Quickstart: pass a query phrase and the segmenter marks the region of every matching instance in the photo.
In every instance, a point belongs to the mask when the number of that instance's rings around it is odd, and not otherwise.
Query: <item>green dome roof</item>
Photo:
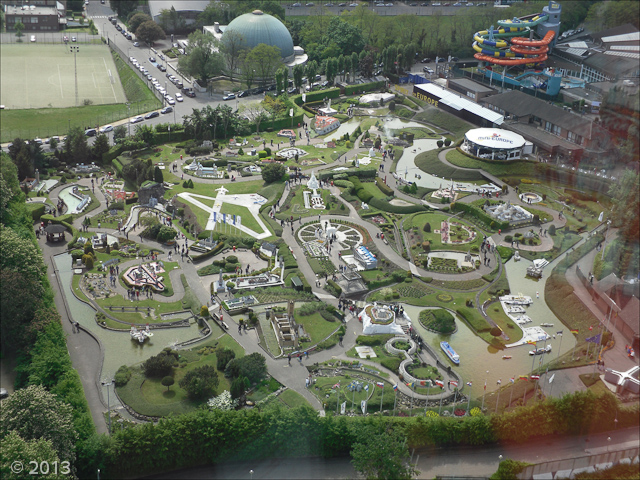
[[[235,31],[242,36],[244,45],[248,48],[251,49],[262,43],[279,48],[283,59],[294,56],[292,37],[284,24],[274,17],[256,9],[254,12],[241,15],[235,19],[228,25],[224,31],[225,34],[230,31]],[[225,36],[223,33],[222,42]]]

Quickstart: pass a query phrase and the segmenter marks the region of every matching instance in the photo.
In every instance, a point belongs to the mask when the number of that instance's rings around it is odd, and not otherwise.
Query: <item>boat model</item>
[[[498,298],[500,301],[508,304],[521,305],[528,305],[532,304],[532,298],[520,293],[516,295],[506,295]]]
[[[441,348],[454,364],[459,365],[460,361],[460,357],[459,356],[446,341],[442,341],[440,344]]]
[[[525,308],[519,305],[512,305],[514,306],[509,306],[507,310],[507,313],[513,314],[524,313],[526,312]]]
[[[133,325],[131,326],[130,335],[132,340],[137,341],[141,344],[145,342],[147,338],[153,337],[153,333],[150,330],[148,323],[144,330],[139,330]]]
[[[504,355],[503,354],[502,359],[507,360],[505,359],[510,359],[513,357],[510,355]]]
[[[534,355],[540,355],[546,353],[550,353],[552,349],[552,345],[548,345],[545,347],[537,348],[537,349],[529,351],[529,355],[533,356]]]
[[[540,326],[543,327],[552,327],[555,325],[552,323],[544,322],[546,323],[541,323]]]

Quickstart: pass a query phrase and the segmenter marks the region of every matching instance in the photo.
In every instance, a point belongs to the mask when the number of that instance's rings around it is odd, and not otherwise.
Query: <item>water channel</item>
[[[68,306],[71,317],[86,329],[99,338],[104,350],[104,362],[100,378],[110,380],[120,366],[139,363],[158,353],[164,348],[199,336],[197,325],[193,324],[189,328],[157,329],[153,331],[154,335],[151,339],[141,345],[131,340],[128,330],[121,332],[117,332],[100,328],[95,321],[95,310],[88,304],[78,300],[72,292],[72,279],[73,275],[71,267],[72,261],[70,254],[62,254],[54,257],[54,261],[59,274],[60,281]],[[133,303],[122,298],[122,304]]]
[[[469,327],[456,316],[457,331],[450,335],[441,335],[430,332],[423,328],[418,320],[420,311],[426,307],[403,304],[405,310],[423,339],[431,345],[440,356],[442,362],[450,366],[463,377],[465,392],[469,392],[468,382],[472,382],[471,392],[475,396],[482,395],[485,378],[487,382],[487,391],[498,389],[497,381],[501,380],[503,386],[509,384],[509,378],[529,374],[532,369],[532,361],[535,368],[557,358],[559,351],[562,355],[575,346],[575,339],[568,329],[553,314],[544,300],[544,290],[545,282],[557,260],[545,268],[545,276],[537,282],[525,278],[526,268],[530,263],[526,259],[519,262],[510,261],[505,264],[512,293],[521,293],[532,297],[534,303],[528,307],[526,313],[534,321],[526,326],[535,326],[545,322],[554,323],[554,327],[543,327],[552,337],[559,331],[564,331],[562,336],[553,337],[546,343],[552,345],[552,353],[534,357],[527,354],[533,346],[527,345],[502,350],[497,350],[475,335]],[[440,341],[447,341],[460,356],[460,365],[456,366],[448,359],[440,347]],[[454,302],[448,307],[452,310],[457,309]],[[502,359],[502,355],[511,355],[512,359]],[[535,298],[538,291],[540,298]]]

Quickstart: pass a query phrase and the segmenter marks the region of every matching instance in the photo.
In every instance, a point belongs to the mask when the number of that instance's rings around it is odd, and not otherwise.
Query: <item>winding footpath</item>
[[[94,421],[100,432],[107,431],[101,413],[107,408],[100,382],[102,355],[95,355],[96,348],[101,349],[100,340],[81,328],[80,333],[72,333],[71,320],[66,303],[58,282],[52,281],[56,296],[56,303],[63,319],[63,325],[68,335],[68,343],[73,362],[81,376]],[[320,363],[331,360],[354,360],[344,354],[355,346],[356,337],[362,333],[362,324],[349,314],[346,319],[347,333],[344,338],[342,347],[337,345],[331,349],[313,353],[308,360],[287,362],[286,358],[277,359],[265,354],[268,371],[278,382],[302,395],[312,406],[323,413],[321,401],[305,387],[305,380],[308,376],[307,363]],[[479,278],[492,272],[495,267],[482,266],[475,271],[461,274],[449,274],[427,271],[405,259],[390,246],[376,236],[382,232],[376,225],[361,218],[355,208],[341,197],[338,187],[330,187],[330,191],[348,210],[348,216],[320,215],[319,221],[347,221],[367,231],[381,255],[401,269],[410,270],[415,275],[445,281],[469,280]],[[297,229],[308,223],[317,223],[316,217],[307,217],[292,229],[284,226],[282,238],[290,248],[298,263],[298,268],[309,282],[315,296],[327,304],[338,306],[338,300],[312,281],[316,276],[309,264],[305,254],[295,237]],[[162,302],[172,302],[181,298],[184,292],[178,275],[184,274],[190,287],[203,306],[210,302],[208,282],[197,275],[196,267],[191,263],[179,260],[179,255],[172,260],[178,260],[181,268],[170,272],[174,293],[167,297],[156,295],[153,299]],[[232,327],[227,331],[245,350],[247,354],[256,352],[264,354],[255,329],[242,334]],[[66,244],[49,244],[41,237],[40,245],[48,262],[52,262],[52,256],[66,252]],[[399,186],[389,172],[389,186],[394,189],[395,196],[411,203],[420,204],[421,200],[409,196],[398,190]],[[539,246],[522,246],[521,250],[547,251],[553,247],[553,240],[544,236]],[[399,390],[407,396],[413,395],[407,386],[394,374],[390,372],[388,381],[399,385]],[[564,225],[567,219],[559,219],[553,210],[537,207],[553,216],[553,222],[558,228]],[[335,161],[313,169],[317,171],[344,166],[343,162]],[[214,185],[228,183],[228,180],[200,179],[189,177],[198,182]],[[413,394],[418,399],[436,399],[451,393],[446,391],[438,395]],[[345,158],[367,152],[357,143]],[[140,243],[163,251],[166,247],[140,238]],[[521,203],[514,191],[502,197],[516,204]],[[399,228],[399,247],[407,243],[401,222]],[[51,192],[50,197],[55,204],[59,191],[67,185],[60,185]],[[476,304],[480,309],[479,299],[482,292],[492,285],[488,284],[475,292]],[[487,237],[495,244],[509,246],[497,235]],[[498,254],[493,257],[499,268],[496,282],[504,268]],[[99,188],[94,194],[102,206],[107,202]],[[334,264],[338,265],[341,261],[336,248],[331,255]],[[290,192],[286,187],[279,202],[282,206]],[[256,177],[237,177],[237,182],[255,181]],[[85,215],[91,218],[101,213],[102,209],[98,208]],[[501,186],[502,181],[484,172],[488,179]],[[120,267],[124,269],[136,263],[132,260],[123,262]],[[446,149],[438,153],[440,160],[446,163]],[[75,183],[90,187],[90,179],[83,179]],[[99,230],[117,236],[120,232],[103,228]],[[183,174],[183,163],[176,162],[179,176]],[[118,283],[116,293],[123,295],[126,290]],[[475,200],[477,196],[471,195],[461,200],[467,202]],[[380,367],[376,363],[360,360],[362,364]],[[530,226],[508,232],[528,231]],[[74,222],[77,227],[82,223],[82,217]],[[165,253],[160,255],[161,260],[167,260]],[[88,231],[98,231],[95,227]],[[446,381],[448,376],[442,371]]]

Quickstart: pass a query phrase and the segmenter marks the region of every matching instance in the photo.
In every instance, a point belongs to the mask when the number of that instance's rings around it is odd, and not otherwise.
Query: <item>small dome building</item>
[[[225,28],[222,37],[222,42],[225,42],[225,36],[230,32],[235,32],[242,37],[244,45],[247,49],[252,49],[262,43],[279,48],[284,62],[293,61],[294,53],[294,47],[292,38],[288,30],[284,24],[276,18],[259,10],[256,10],[250,13],[244,14],[236,18]]]
[[[274,16],[265,13],[260,10],[254,10],[253,12],[244,14],[234,19],[226,26],[216,24],[203,27],[203,31],[213,35],[224,43],[226,34],[230,32],[235,32],[242,38],[242,42],[245,48],[252,49],[260,44],[264,44],[278,47],[284,64],[290,69],[299,64],[306,64],[308,58],[302,47],[294,46],[292,38],[286,26]]]

